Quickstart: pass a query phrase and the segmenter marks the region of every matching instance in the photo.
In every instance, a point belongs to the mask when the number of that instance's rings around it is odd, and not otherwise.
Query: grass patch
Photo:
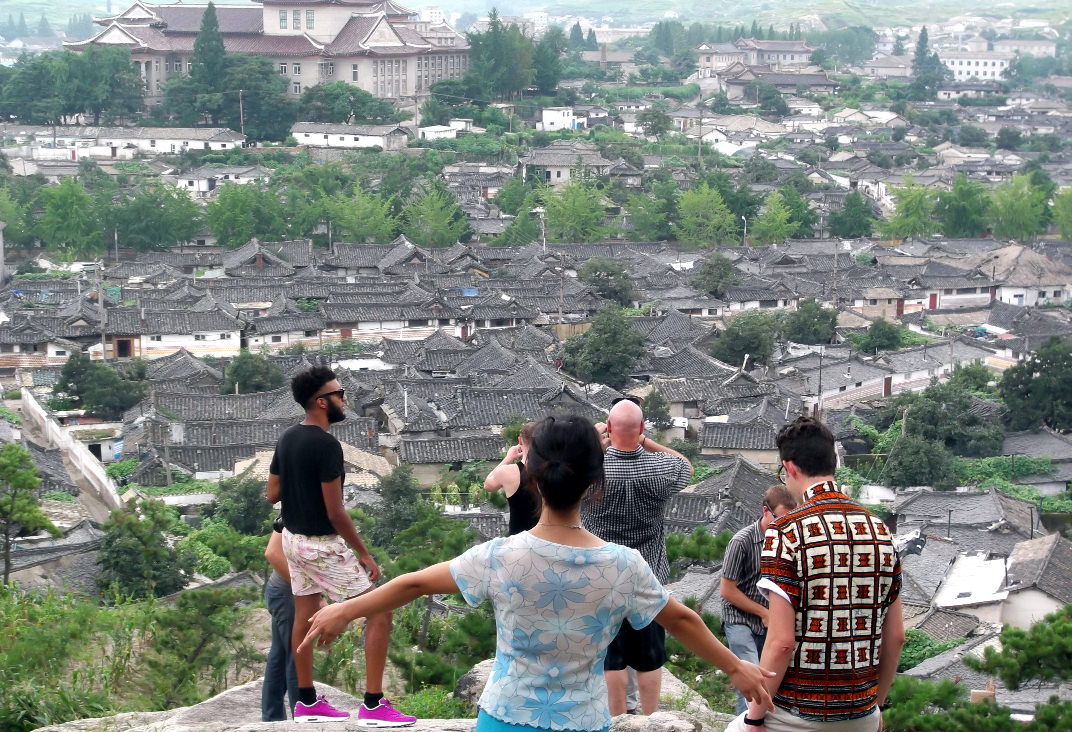
[[[454,698],[451,691],[444,687],[438,686],[424,686],[418,692],[407,695],[401,700],[399,705],[406,713],[425,719],[451,719],[470,718],[476,715],[462,700]]]

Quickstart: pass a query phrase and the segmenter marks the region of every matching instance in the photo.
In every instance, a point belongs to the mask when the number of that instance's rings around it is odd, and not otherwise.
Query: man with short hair
[[[294,722],[344,721],[350,714],[332,707],[323,696],[317,696],[313,682],[313,648],[298,649],[310,627],[309,619],[319,609],[320,595],[336,603],[369,591],[381,572],[358,534],[344,506],[342,496],[344,465],[341,443],[327,431],[330,425],[345,419],[345,391],[329,367],[318,366],[294,375],[291,386],[295,401],[305,409],[305,421],[287,429],[277,443],[267,484],[267,497],[270,502],[282,501],[283,549],[287,561],[295,607],[292,635],[293,656],[298,679],[298,700],[294,708]],[[359,712],[358,727],[411,726],[417,718],[399,713],[381,693],[391,625],[391,613],[367,617],[364,636],[366,676],[366,692]]]
[[[684,456],[647,438],[644,434],[645,421],[640,405],[631,400],[618,400],[609,412],[607,422],[596,425],[606,446],[603,487],[582,503],[582,520],[584,527],[605,541],[621,544],[640,551],[659,581],[665,583],[669,575],[663,520],[665,505],[670,498],[688,485],[694,468]],[[626,713],[627,668],[636,669],[641,709],[647,716],[657,711],[661,687],[661,668],[666,659],[665,634],[659,624],[652,624],[639,631],[625,622],[607,650],[604,666],[610,712],[614,716]]]
[[[759,588],[768,591],[768,630],[760,665],[776,675],[767,681],[776,707],[770,713],[754,703],[727,727],[727,732],[800,732],[874,732],[881,729],[880,705],[884,704],[897,667],[905,635],[900,595],[901,567],[888,530],[882,522],[839,490],[833,477],[836,462],[833,434],[821,421],[802,416],[779,431],[776,441],[785,475],[785,484],[800,505],[784,517],[772,522],[764,537]]]
[[[733,653],[743,660],[758,664],[766,636],[768,605],[766,597],[756,586],[760,578],[761,549],[765,532],[774,519],[783,517],[797,505],[786,485],[778,484],[768,488],[763,497],[760,519],[737,532],[728,544],[724,557],[720,585],[720,594],[723,600],[721,617],[728,646]],[[737,691],[737,714],[747,710],[747,699]]]

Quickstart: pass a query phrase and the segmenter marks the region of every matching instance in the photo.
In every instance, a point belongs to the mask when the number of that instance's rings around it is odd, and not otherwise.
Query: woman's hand
[[[351,620],[346,610],[343,602],[324,607],[318,611],[310,618],[311,626],[304,639],[296,651],[301,652],[310,647],[315,642],[320,646],[328,646],[341,634],[345,631]]]
[[[766,671],[759,666],[750,662],[740,661],[738,667],[729,674],[732,683],[754,707],[757,705],[766,711],[772,711],[774,707],[770,694],[766,686],[766,679],[774,677],[778,675],[771,671]]]

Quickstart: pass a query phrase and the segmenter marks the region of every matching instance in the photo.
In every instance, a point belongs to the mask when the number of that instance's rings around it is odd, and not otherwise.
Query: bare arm
[[[271,567],[285,579],[290,583],[289,567],[283,552],[282,543],[282,534],[273,530],[270,536],[264,555]]]
[[[321,483],[323,499],[329,521],[337,534],[342,537],[358,556],[359,561],[367,572],[371,581],[375,582],[380,576],[380,570],[356,530],[350,517],[343,506],[341,488],[342,476],[330,481]]]
[[[762,709],[771,708],[771,698],[763,681],[770,674],[754,664],[740,660],[713,635],[698,614],[672,598],[654,620],[691,651],[703,659],[724,671],[744,696]]]
[[[510,448],[501,463],[489,473],[484,482],[484,489],[490,491],[503,489],[508,497],[520,486],[520,469],[514,463],[521,455],[520,446],[515,445]]]
[[[423,595],[434,594],[448,594],[458,592],[459,588],[450,571],[448,562],[443,562],[422,570],[406,574],[392,580],[381,587],[349,600],[327,606],[319,611],[312,617],[310,630],[297,650],[301,651],[317,641],[317,645],[328,645],[355,619],[393,610]]]
[[[880,644],[879,673],[877,696],[877,702],[880,706],[885,703],[891,683],[896,673],[902,648],[905,642],[905,633],[902,602],[899,596],[888,609],[882,627],[882,639]]]
[[[739,589],[737,581],[729,579],[723,576],[720,582],[720,594],[722,598],[743,612],[759,617],[766,626],[768,620],[768,609],[761,604],[752,600]]]
[[[761,665],[764,669],[773,673],[766,681],[767,689],[772,697],[779,687],[785,674],[796,647],[795,626],[795,612],[791,604],[781,596],[771,591],[769,598],[770,606],[768,610],[768,628],[761,659]],[[752,702],[747,712],[749,718],[760,719],[765,716],[767,709]]]
[[[270,473],[267,480],[266,495],[268,501],[273,504],[278,503],[281,499],[281,483],[278,475]]]
[[[694,468],[689,460],[681,453],[668,447],[661,445],[653,440],[644,436],[641,441],[641,447],[650,452],[660,452],[669,454],[683,461],[688,467],[688,471],[691,476],[694,472]]]

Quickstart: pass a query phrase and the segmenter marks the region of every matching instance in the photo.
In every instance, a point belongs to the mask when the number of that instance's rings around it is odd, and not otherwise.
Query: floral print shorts
[[[322,594],[332,602],[339,602],[361,594],[373,586],[357,557],[341,536],[337,535],[312,536],[296,534],[283,530],[283,550],[290,570],[292,595],[299,596]]]

